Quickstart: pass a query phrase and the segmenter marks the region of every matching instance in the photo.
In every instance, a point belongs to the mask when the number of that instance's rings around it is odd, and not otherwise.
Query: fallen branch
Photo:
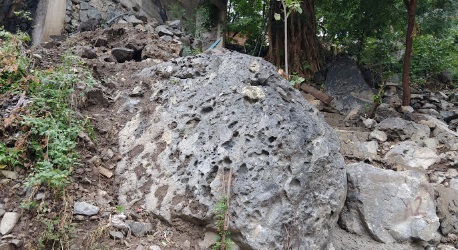
[[[312,86],[305,83],[303,83],[302,85],[301,83],[300,89],[310,94],[316,98],[321,101],[325,104],[329,106],[331,102],[333,99],[334,98],[321,91],[317,89]]]

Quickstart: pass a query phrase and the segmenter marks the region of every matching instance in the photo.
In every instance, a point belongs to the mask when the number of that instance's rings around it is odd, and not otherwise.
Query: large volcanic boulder
[[[123,158],[117,166],[118,181],[120,185],[119,202],[127,208],[135,204],[145,204],[146,210],[172,224],[176,218],[211,227],[215,222],[215,204],[225,196],[222,192],[224,183],[223,176],[227,179],[232,171],[232,185],[229,200],[231,238],[240,246],[246,249],[282,249],[289,239],[292,246],[302,249],[324,249],[329,245],[331,230],[343,205],[346,193],[346,174],[343,158],[339,153],[338,138],[316,109],[302,98],[300,94],[278,75],[272,65],[261,59],[237,53],[225,53],[181,58],[145,69],[139,75],[147,82],[153,82],[151,88],[154,93],[150,97],[151,105],[138,112],[120,132],[119,143]]]

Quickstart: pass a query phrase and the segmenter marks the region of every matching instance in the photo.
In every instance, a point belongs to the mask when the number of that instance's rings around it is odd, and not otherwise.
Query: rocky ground
[[[120,142],[133,142],[119,137],[128,122],[132,122],[137,114],[147,117],[156,110],[154,96],[167,96],[153,87],[168,71],[149,72],[151,77],[142,77],[140,71],[166,62],[193,67],[193,63],[173,59],[182,56],[182,35],[176,22],[163,26],[134,23],[117,24],[105,29],[83,32],[61,41],[52,41],[34,49],[31,53],[36,55],[36,64],[45,69],[58,65],[63,54],[69,50],[82,57],[100,84],[88,93],[78,106],[79,116],[90,118],[97,140],[91,140],[87,134],[81,134],[78,150],[81,156],[82,167],[75,169],[72,183],[65,192],[65,203],[53,204],[55,195],[45,190],[35,190],[33,199],[51,205],[37,213],[29,213],[20,208],[21,201],[31,193],[22,187],[26,177],[25,170],[1,171],[0,212],[2,219],[0,227],[0,249],[36,249],[37,239],[46,228],[40,218],[58,218],[68,216],[74,229],[69,249],[207,249],[214,243],[216,235],[205,227],[205,216],[191,224],[189,218],[172,218],[152,216],[148,204],[130,197],[123,202],[119,201],[127,192],[122,188],[130,179],[122,169],[130,167],[123,162],[126,155],[133,158],[143,153],[143,148],[135,144],[125,153]],[[346,163],[348,185],[347,198],[332,235],[333,248],[338,249],[454,249],[458,241],[458,171],[458,96],[455,90],[428,91],[423,89],[414,91],[411,107],[401,107],[399,82],[394,79],[386,84],[383,101],[372,120],[363,115],[370,107],[373,93],[352,64],[342,58],[329,68],[324,86],[335,97],[334,108],[327,107],[309,95],[303,94],[321,113],[337,134]],[[171,85],[202,74],[197,66],[190,74],[168,80]],[[162,178],[156,173],[144,173],[142,169],[136,167],[131,169],[139,176],[135,181],[142,182],[141,175],[146,174]],[[1,105],[6,110],[18,101],[19,97],[11,97]],[[277,90],[285,100],[292,97],[283,90]],[[226,52],[216,50],[200,57]],[[260,151],[259,158],[273,153]],[[341,71],[354,72],[343,77]],[[163,133],[154,139],[165,139]],[[158,215],[165,212],[159,208]]]

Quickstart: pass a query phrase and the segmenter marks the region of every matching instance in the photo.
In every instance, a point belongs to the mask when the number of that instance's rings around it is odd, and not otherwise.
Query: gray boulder
[[[405,141],[395,145],[391,150],[387,152],[384,158],[388,163],[406,166],[408,167],[422,169],[427,169],[434,164],[440,162],[440,157],[436,154],[435,150],[431,149],[427,147],[421,147],[416,143],[412,141]]]
[[[440,226],[442,234],[446,235],[451,234],[458,234],[458,194],[456,190],[450,188],[446,188],[440,185],[438,185],[435,190],[436,190],[436,195],[438,196],[437,200],[438,214],[440,221]]]
[[[434,117],[427,115],[422,115],[419,119],[431,123],[433,123],[435,128],[432,132],[432,135],[436,137],[440,143],[442,143],[450,150],[454,150],[454,151],[458,150],[458,132],[456,132],[450,129],[446,123]]]
[[[390,170],[383,170],[364,163],[355,163],[347,166],[348,191],[347,195],[347,199],[340,215],[339,224],[348,231],[360,235],[369,235],[376,240],[385,243],[400,242],[408,240],[418,240],[429,241],[437,237],[437,230],[439,226],[439,219],[436,215],[436,211],[433,194],[425,176],[419,172],[415,171],[409,171],[397,172]]]
[[[334,98],[332,102],[333,106],[342,113],[346,114],[350,111],[358,107],[368,107],[372,106],[372,98],[374,93],[369,85],[365,81],[355,61],[348,57],[343,57],[334,62],[330,68],[327,75],[325,84],[326,92]],[[362,108],[360,111],[364,111]]]
[[[171,223],[177,218],[213,228],[215,221],[215,204],[223,198],[222,185],[233,170],[230,200],[230,224],[231,237],[240,247],[248,249],[283,249],[286,230],[299,236],[291,239],[292,245],[305,249],[325,249],[330,243],[330,234],[344,201],[346,190],[345,170],[343,158],[339,153],[338,138],[316,109],[302,98],[300,94],[278,75],[274,66],[261,59],[237,53],[226,53],[215,55],[203,55],[176,59],[143,70],[138,76],[150,79],[154,93],[150,98],[151,105],[148,111],[139,111],[119,133],[120,152],[123,156],[117,167],[117,180],[120,185],[118,201],[127,208],[138,202],[145,203],[147,211]]]
[[[392,118],[387,118],[380,122],[376,127],[378,130],[386,132],[388,136],[388,139],[392,140],[397,139],[405,140],[410,139],[417,142],[421,142],[425,139],[430,137],[430,129],[428,126],[410,121],[408,121],[398,117],[390,117]]]

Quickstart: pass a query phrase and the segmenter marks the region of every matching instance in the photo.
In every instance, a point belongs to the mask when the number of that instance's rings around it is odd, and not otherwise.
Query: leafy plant
[[[215,205],[215,215],[216,221],[215,225],[218,231],[218,233],[219,237],[217,242],[212,246],[212,250],[216,250],[225,249],[230,250],[233,243],[231,239],[229,238],[230,232],[231,231],[228,231],[226,227],[227,221],[227,213],[229,208],[228,205],[228,198],[226,197],[222,197]]]
[[[299,85],[305,81],[305,78],[300,76],[296,73],[293,73],[290,77],[289,81],[292,86],[295,87],[298,85]]]
[[[19,166],[23,163],[20,160],[22,152],[22,150],[19,150],[15,148],[8,148],[5,144],[1,143],[0,144],[0,169],[3,169],[8,167],[12,168],[13,167]]]
[[[230,199],[232,180],[232,167],[227,174],[224,169],[221,170],[222,188],[223,196],[219,199],[214,208],[216,221],[215,224],[219,236],[217,242],[212,246],[212,250],[230,250],[233,243],[231,239],[229,238],[230,232],[228,229],[229,225],[229,209]]]
[[[70,249],[69,242],[69,236],[73,233],[75,228],[71,224],[67,223],[62,223],[62,220],[56,219],[51,219],[43,218],[41,220],[45,227],[45,230],[41,234],[38,240],[39,245],[40,249]]]

